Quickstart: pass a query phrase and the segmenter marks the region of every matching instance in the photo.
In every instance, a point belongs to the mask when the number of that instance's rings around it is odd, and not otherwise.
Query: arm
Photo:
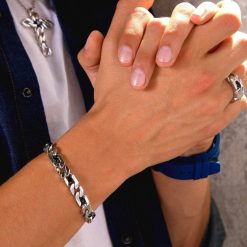
[[[185,91],[183,81],[185,77],[190,89],[198,88],[199,79],[192,83],[191,71],[197,65],[198,69],[193,76],[201,77],[205,59],[193,59],[191,66],[181,57],[180,71],[190,71],[184,77],[176,71],[167,76],[167,82],[177,94],[171,99],[162,80],[164,71],[157,69],[155,79],[156,87],[151,91],[146,91],[142,94],[134,90],[130,91],[127,82],[130,75],[129,69],[121,67],[116,59],[118,38],[128,16],[134,10],[125,5],[126,1],[121,1],[117,9],[110,29],[103,46],[101,61],[97,78],[95,92],[97,100],[92,110],[74,127],[61,138],[57,144],[67,163],[84,188],[94,208],[104,201],[125,179],[134,175],[153,164],[176,157],[192,147],[201,140],[218,132],[247,106],[245,99],[229,108],[228,103],[229,97],[220,98],[222,94],[227,96],[231,90],[227,87],[223,89],[222,77],[210,86],[209,94],[207,89],[194,93],[194,97],[191,97],[191,90]],[[2,244],[6,246],[24,246],[27,242],[32,246],[61,246],[68,240],[83,222],[78,209],[67,190],[58,178],[56,174],[44,155],[40,155],[1,187],[0,205],[1,215],[0,236]],[[214,108],[214,112],[208,111],[206,115],[203,107],[206,102],[213,100],[217,95],[217,102],[236,114],[225,112],[217,104]],[[230,49],[236,49],[236,57],[230,58],[240,64],[245,57],[246,47],[236,45]],[[223,66],[228,74],[233,65],[232,60],[226,58]],[[178,102],[173,106],[177,111],[170,111],[171,101]],[[246,38],[240,38],[238,44],[246,43]],[[194,47],[194,43],[198,38],[191,42],[191,47]],[[182,103],[180,92],[184,92]],[[214,68],[216,64],[214,61],[210,68]],[[194,127],[192,131],[189,127],[192,123]],[[189,114],[187,119],[180,117]],[[218,115],[223,116],[219,123]],[[202,37],[197,33],[195,37]],[[209,121],[200,121],[205,118]],[[176,138],[180,141],[178,146]],[[160,104],[166,99],[165,104]],[[103,181],[99,187],[99,181]]]
[[[174,247],[191,246],[195,247],[200,246],[207,227],[210,211],[211,194],[210,187],[210,178],[206,178],[198,180],[179,180],[171,178],[159,172],[153,170],[153,178],[159,197],[163,213],[173,245]],[[213,138],[206,139],[183,155],[188,156],[199,153],[206,152],[212,144]],[[213,13],[212,18],[217,13],[211,3],[204,3],[198,6],[198,12],[209,12]],[[198,23],[198,16],[192,14],[191,19],[193,22]],[[222,2],[217,5],[221,6]]]
[[[209,209],[211,200],[210,185],[210,181],[209,177],[195,180],[184,180],[174,178],[166,176],[166,172],[172,169],[176,169],[178,159],[175,159],[168,164],[164,163],[160,164],[159,167],[154,166],[152,171],[153,173],[153,177],[160,200],[163,212],[173,244],[173,246],[199,246],[205,234],[205,231],[208,224]],[[196,154],[207,155],[212,142],[212,139],[201,142],[200,146],[196,146],[188,152],[186,152],[186,157]],[[200,158],[197,156],[199,163],[193,163],[193,166],[200,166]],[[182,162],[188,163],[187,158],[184,157]],[[218,144],[215,143],[214,150],[210,150],[215,152],[215,148],[218,148]],[[211,162],[208,159],[206,163]],[[159,168],[161,168],[161,173],[159,169]],[[168,170],[166,168],[168,165]]]
[[[210,204],[210,183],[209,178],[203,179],[196,181],[191,180],[189,181],[176,180],[158,172],[153,171],[153,176],[160,200],[162,209],[166,222],[173,246],[179,247],[180,246],[199,246],[203,238],[208,223]]]
[[[168,229],[174,246],[199,246],[207,226],[210,206],[210,185],[209,178],[195,181],[181,181],[170,178],[158,172],[153,172],[154,181],[158,192],[165,219],[168,225]],[[172,48],[174,56],[171,62],[159,65],[164,66],[170,66],[174,64],[186,35],[188,35],[191,29],[191,24],[188,23],[193,7],[180,5],[173,12],[170,22],[170,31],[166,23],[167,36],[165,32],[163,42],[169,43]],[[199,25],[206,23],[213,17],[219,9],[215,4],[206,2],[200,5],[194,15],[191,16],[191,20],[195,23]],[[143,57],[139,55],[143,52],[140,51],[132,53],[137,54],[133,63],[126,63],[125,66],[132,65],[134,67],[141,64],[146,72],[148,80],[150,79],[153,67],[149,66],[152,62],[152,56],[149,52],[150,57]],[[82,50],[79,59],[85,70],[92,74],[96,75],[97,69],[93,70],[88,70],[90,63],[94,65],[99,63],[100,57],[91,60],[90,49],[86,52]],[[183,155],[188,156],[194,154],[204,152],[211,146],[213,138],[210,138],[201,142]],[[137,45],[141,42],[132,40],[128,42],[124,36],[120,42],[124,47],[127,43],[135,52]],[[92,44],[91,51],[92,54],[97,54],[97,52]],[[188,18],[180,18],[182,12]],[[220,14],[227,14],[228,11],[224,11]],[[204,13],[203,16],[198,16],[198,13]],[[90,78],[93,82],[96,76]],[[151,25],[149,20],[149,29]],[[129,26],[131,30],[131,21]],[[151,45],[149,45],[149,50],[151,49]],[[144,49],[141,46],[139,50]],[[171,29],[176,26],[175,30]],[[96,48],[100,49],[100,45]]]
[[[2,245],[11,247],[18,246],[63,246],[74,234],[84,222],[83,218],[78,207],[68,189],[58,175],[45,154],[42,154],[31,161],[13,177],[0,187],[0,237]],[[76,176],[85,190],[91,202],[94,209],[106,199],[125,179],[126,173],[121,173],[121,169],[115,169],[121,163],[121,159],[117,158],[114,165],[114,154],[104,155],[104,150],[109,149],[113,150],[111,144],[105,142],[104,130],[99,136],[94,130],[92,124],[96,119],[90,114],[82,120],[62,138],[58,141],[57,145],[63,155],[68,166]],[[124,153],[119,157],[125,157]],[[99,181],[103,182],[99,186]]]

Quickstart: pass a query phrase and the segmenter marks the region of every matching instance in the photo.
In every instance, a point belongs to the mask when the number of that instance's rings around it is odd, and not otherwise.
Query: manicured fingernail
[[[172,59],[172,51],[170,47],[168,46],[164,46],[160,48],[157,55],[157,58],[160,63],[167,63],[171,61]]]
[[[137,68],[133,70],[131,77],[131,83],[133,87],[140,87],[144,86],[146,78],[145,74],[142,69],[138,68]]]
[[[193,15],[196,15],[202,17],[206,14],[206,9],[202,6],[201,6],[197,7],[198,8],[194,11]]]
[[[132,61],[133,53],[131,48],[127,46],[122,46],[119,50],[118,57],[119,55],[119,61],[124,64],[128,64]]]

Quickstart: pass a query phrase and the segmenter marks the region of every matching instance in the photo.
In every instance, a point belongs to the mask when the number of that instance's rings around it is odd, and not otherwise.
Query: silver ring
[[[244,86],[242,79],[240,78],[236,75],[232,73],[227,77],[227,80],[229,84],[230,84],[233,90],[233,97],[231,101],[231,102],[235,102],[239,100],[245,95]]]

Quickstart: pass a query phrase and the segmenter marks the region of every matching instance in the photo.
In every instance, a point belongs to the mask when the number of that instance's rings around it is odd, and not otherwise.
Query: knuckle
[[[151,14],[145,9],[141,7],[137,7],[139,8],[135,8],[133,12],[131,13],[130,18],[126,27],[125,28],[123,35],[126,36],[136,36],[136,35],[140,36],[140,35],[142,36],[143,31],[144,31],[146,23],[152,18],[153,18]]]
[[[136,19],[136,18],[140,19],[144,19],[148,17],[151,17],[152,16],[150,12],[146,9],[142,7],[136,7],[133,11],[131,15],[132,18]]]
[[[165,34],[168,36],[177,36],[175,37],[179,39],[177,40],[182,40],[186,37],[193,26],[192,22],[190,20],[191,13],[187,16],[179,14],[177,14],[173,17],[171,17],[171,20],[165,31]]]
[[[193,12],[195,9],[195,7],[191,4],[188,2],[184,2],[180,3],[175,7],[174,12],[177,14],[178,13],[184,16],[189,17],[190,17]]]
[[[142,35],[142,33],[138,30],[140,29],[130,28],[128,29],[126,29],[123,34],[122,38],[122,42],[127,44],[131,44],[134,40],[139,39],[141,39]]]
[[[215,8],[218,6],[214,3],[209,1],[206,1],[200,4],[202,5],[199,6],[202,6],[207,9]]]
[[[164,21],[160,20],[160,18],[156,18],[152,19],[149,23],[148,22],[147,29],[155,32],[163,32],[165,29],[166,25]]]
[[[166,29],[165,32],[164,36],[166,39],[174,37],[174,36],[177,37],[180,35],[180,30],[178,29],[178,25],[176,24],[172,24],[174,25],[170,25],[169,28]]]

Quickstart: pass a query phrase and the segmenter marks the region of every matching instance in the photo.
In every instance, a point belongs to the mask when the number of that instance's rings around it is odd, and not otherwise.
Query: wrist
[[[172,178],[184,180],[188,180],[193,179],[195,180],[205,178],[210,175],[215,174],[220,172],[220,163],[218,158],[220,150],[220,136],[218,133],[215,137],[210,149],[206,152],[187,157],[178,157],[169,161],[161,163],[153,167],[153,169],[162,173]]]
[[[117,157],[116,153],[112,152],[115,144],[111,137],[109,130],[103,130],[101,125],[98,125],[102,119],[94,112],[89,112],[70,130],[59,140],[56,144],[63,156],[68,166],[76,176],[83,187],[91,202],[94,209],[99,205],[127,179],[126,173],[123,168],[120,158]],[[97,126],[101,126],[98,129]]]

